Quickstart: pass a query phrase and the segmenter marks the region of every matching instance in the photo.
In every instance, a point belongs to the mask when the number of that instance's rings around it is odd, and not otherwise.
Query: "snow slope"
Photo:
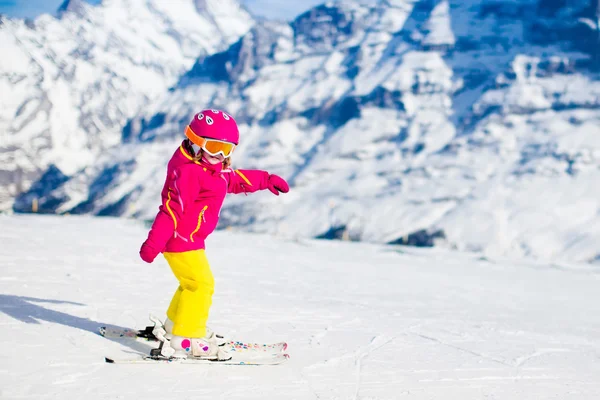
[[[208,238],[208,254],[216,279],[216,292],[210,318],[211,327],[233,337],[261,341],[288,340],[291,359],[284,365],[269,367],[162,365],[105,365],[104,355],[123,356],[148,349],[147,343],[117,343],[94,334],[100,323],[143,328],[149,311],[162,316],[176,284],[164,260],[148,265],[139,260],[136,252],[147,231],[138,221],[110,218],[0,215],[0,326],[1,352],[0,395],[3,399],[194,399],[205,398],[240,399],[475,399],[490,398],[508,400],[536,399],[593,400],[600,398],[600,270],[588,264],[547,264],[530,261],[481,258],[472,254],[429,249],[311,240],[288,241],[274,236],[221,231]]]

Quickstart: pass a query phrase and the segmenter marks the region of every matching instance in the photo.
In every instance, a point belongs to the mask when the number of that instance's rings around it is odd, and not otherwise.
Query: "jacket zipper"
[[[198,223],[196,229],[190,234],[190,238],[191,242],[194,242],[193,235],[195,235],[199,230],[201,228],[202,222],[206,222],[204,215],[205,211],[208,209],[208,205],[206,205],[200,212],[198,218]]]

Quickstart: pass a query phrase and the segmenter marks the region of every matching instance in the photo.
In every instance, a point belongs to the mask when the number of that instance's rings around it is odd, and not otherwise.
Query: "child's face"
[[[225,158],[224,157],[222,154],[217,154],[217,156],[213,156],[204,151],[203,154],[203,158],[208,162],[213,165],[223,162]]]

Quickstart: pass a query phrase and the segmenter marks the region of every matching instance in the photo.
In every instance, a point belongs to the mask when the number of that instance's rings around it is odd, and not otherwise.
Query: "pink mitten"
[[[152,248],[146,241],[142,245],[139,252],[140,256],[142,260],[148,263],[152,263],[158,254],[159,252]]]
[[[286,193],[289,191],[289,186],[287,182],[282,178],[276,175],[272,174],[270,174],[268,180],[268,189],[274,194],[279,196],[279,192]]]

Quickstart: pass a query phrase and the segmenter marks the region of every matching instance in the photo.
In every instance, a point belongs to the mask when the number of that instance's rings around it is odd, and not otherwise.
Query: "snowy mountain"
[[[92,163],[96,156],[112,146],[119,144],[121,127],[151,100],[164,93],[191,67],[198,56],[224,49],[247,31],[254,22],[247,11],[234,0],[180,0],[173,2],[158,0],[104,0],[100,6],[92,6],[82,0],[66,0],[58,11],[59,18],[45,15],[33,21],[3,18],[0,23],[0,38],[3,54],[0,66],[0,209],[11,208],[15,195],[29,189],[49,167],[71,175]]]
[[[267,169],[287,177],[293,185],[291,193],[278,199],[266,194],[231,197],[223,210],[221,227],[233,225],[249,230],[291,236],[336,238],[398,244],[435,245],[482,252],[488,256],[509,255],[596,262],[600,260],[600,147],[600,53],[597,2],[580,0],[566,4],[545,0],[511,1],[382,0],[377,2],[350,0],[323,4],[288,23],[261,22],[224,52],[203,55],[169,92],[149,104],[123,127],[120,145],[102,154],[96,163],[71,176],[59,168],[51,170],[27,193],[19,197],[14,209],[28,211],[36,198],[44,211],[129,216],[152,218],[156,213],[166,162],[182,138],[183,127],[196,110],[207,105],[228,110],[242,124],[242,142],[233,159],[236,167]]]
[[[599,267],[572,263],[548,265],[534,260],[482,259],[477,255],[444,250],[311,240],[289,241],[276,236],[220,231],[209,238],[206,251],[217,283],[208,323],[215,331],[237,340],[267,342],[287,340],[290,360],[279,366],[171,365],[120,365],[104,363],[104,357],[125,358],[149,352],[154,345],[146,341],[108,340],[96,334],[100,325],[140,328],[147,326],[149,312],[162,319],[177,283],[162,256],[149,266],[138,259],[137,250],[148,229],[136,220],[79,216],[0,215],[0,340],[8,345],[3,348],[2,398],[80,400],[131,399],[162,400],[166,398],[193,399],[262,400],[416,399],[507,400],[539,399],[592,400],[600,399],[600,364],[598,339],[600,330]]]

